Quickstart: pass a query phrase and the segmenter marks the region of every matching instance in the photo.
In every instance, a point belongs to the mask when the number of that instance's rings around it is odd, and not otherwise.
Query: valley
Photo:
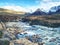
[[[49,13],[47,13],[43,11],[42,11],[39,9],[38,9],[34,12],[33,13],[21,12],[22,11],[19,12],[11,10],[4,9],[0,8],[0,44],[3,45],[58,45],[59,44],[60,45],[60,35],[59,37],[60,33],[60,16],[59,9],[57,12],[53,12],[49,11]]]

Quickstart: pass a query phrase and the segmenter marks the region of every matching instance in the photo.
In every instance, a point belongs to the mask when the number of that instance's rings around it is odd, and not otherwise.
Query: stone
[[[25,38],[21,39],[14,40],[14,44],[17,45],[15,44],[20,45],[39,45],[37,43],[33,43]]]
[[[0,22],[0,30],[4,29],[3,28]]]
[[[55,42],[56,40],[57,39],[54,38],[50,39],[49,43],[50,42]]]

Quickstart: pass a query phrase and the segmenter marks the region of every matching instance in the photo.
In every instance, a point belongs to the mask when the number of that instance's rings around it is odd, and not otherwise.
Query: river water
[[[37,35],[35,34],[42,36],[40,37],[44,40],[42,41],[45,42],[45,45],[60,45],[60,27],[54,28],[47,27],[38,25],[34,25],[30,26],[28,23],[22,22],[7,22],[6,25],[8,27],[13,27],[14,26],[20,28],[26,32],[27,33],[27,36],[28,36]],[[24,35],[24,31],[23,34],[22,32],[20,36],[20,34],[17,35],[19,39],[20,38],[25,37],[26,35]],[[48,40],[45,39],[48,38]],[[56,41],[53,41],[54,40]]]

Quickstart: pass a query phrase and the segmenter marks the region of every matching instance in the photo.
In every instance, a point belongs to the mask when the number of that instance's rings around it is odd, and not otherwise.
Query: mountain
[[[60,4],[59,6],[55,6],[51,8],[48,14],[50,15],[55,14],[60,14]]]
[[[56,13],[60,14],[60,6],[56,7],[58,8],[56,12]]]
[[[31,14],[32,15],[45,15],[47,14],[39,9],[36,10],[36,11]]]
[[[60,14],[60,5],[52,7],[51,8],[49,11],[49,12],[46,13],[45,11],[41,11],[39,8],[34,12],[29,15],[33,15],[37,16],[42,15],[53,15]]]

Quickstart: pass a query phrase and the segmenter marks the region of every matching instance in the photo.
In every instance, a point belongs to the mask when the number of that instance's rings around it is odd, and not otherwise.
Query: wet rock
[[[25,38],[21,39],[19,39],[14,41],[14,44],[17,45],[39,45],[37,43],[33,43]]]
[[[41,38],[39,37],[41,36],[35,35],[28,37],[28,41],[29,39],[30,41],[35,43],[40,42],[42,42],[43,39]]]
[[[59,37],[56,37],[56,39],[59,39]]]
[[[45,38],[45,40],[48,40],[48,38]]]
[[[52,40],[51,38],[49,42],[55,42],[56,40],[56,38],[52,38]]]
[[[38,45],[43,45],[45,43],[38,43]]]
[[[60,40],[57,40],[57,43],[60,43]]]

